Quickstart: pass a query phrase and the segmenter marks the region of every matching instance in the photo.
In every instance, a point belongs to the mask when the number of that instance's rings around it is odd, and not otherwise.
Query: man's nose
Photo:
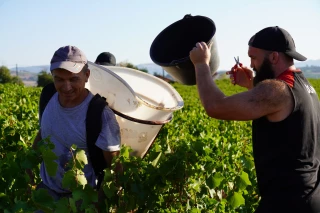
[[[67,91],[71,90],[72,86],[71,88],[71,83],[69,81],[65,81],[64,84],[64,90]]]

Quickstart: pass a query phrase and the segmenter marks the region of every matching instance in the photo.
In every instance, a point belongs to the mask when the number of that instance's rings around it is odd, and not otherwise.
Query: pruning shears
[[[241,68],[242,64],[241,62],[240,64],[239,57],[238,55],[236,59],[236,57],[234,57],[236,64],[234,67],[235,68],[238,66],[240,66]]]
[[[239,56],[236,57],[238,58],[234,57],[236,63],[233,68],[235,71],[233,71],[234,85],[236,84],[236,74],[235,74],[237,66],[238,67],[242,67],[242,63],[240,63],[239,58]],[[250,75],[246,72],[245,72],[248,79],[251,79]]]

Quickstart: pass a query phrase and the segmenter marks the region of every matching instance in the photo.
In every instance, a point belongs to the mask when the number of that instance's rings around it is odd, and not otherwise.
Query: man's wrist
[[[202,63],[198,63],[194,65],[196,69],[196,70],[201,69],[201,70],[204,69],[208,68],[210,66],[206,63],[204,62]]]

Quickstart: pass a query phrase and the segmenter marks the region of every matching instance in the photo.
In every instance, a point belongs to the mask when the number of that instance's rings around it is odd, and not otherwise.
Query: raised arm
[[[277,80],[266,80],[260,83],[251,90],[227,97],[222,92],[211,78],[209,64],[210,52],[206,44],[202,42],[197,44],[190,53],[190,58],[195,67],[198,91],[201,101],[208,115],[211,117],[224,120],[252,120],[263,116],[276,117],[279,119],[288,115],[293,109],[293,99],[290,90],[286,84]]]

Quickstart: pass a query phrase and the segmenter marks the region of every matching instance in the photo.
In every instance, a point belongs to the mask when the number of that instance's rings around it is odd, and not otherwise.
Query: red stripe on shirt
[[[292,88],[294,85],[294,74],[292,73],[296,72],[300,72],[302,71],[298,69],[294,71],[290,70],[287,70],[280,74],[277,78],[279,80],[281,80],[285,82]]]

